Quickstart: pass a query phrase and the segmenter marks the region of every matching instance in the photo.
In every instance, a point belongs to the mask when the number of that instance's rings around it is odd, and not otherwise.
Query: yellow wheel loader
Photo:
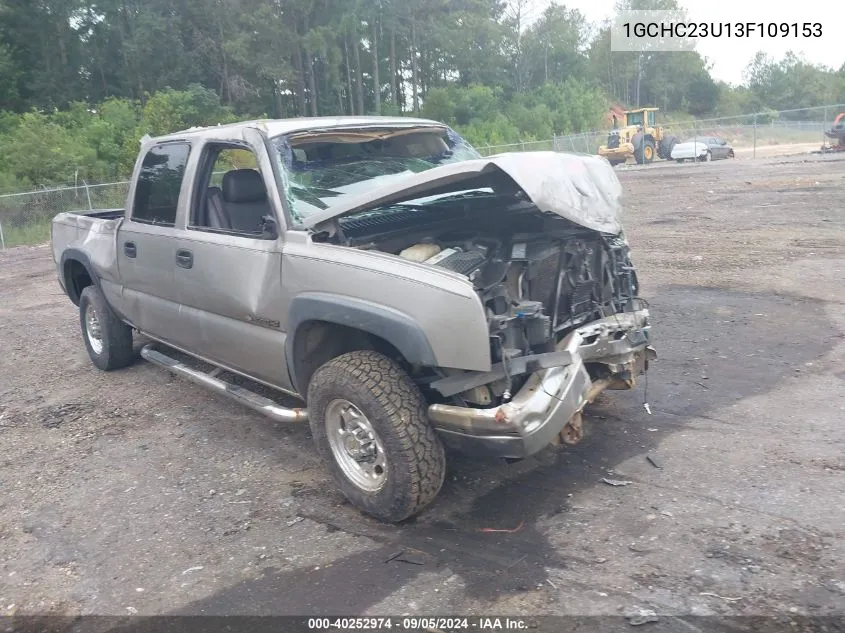
[[[609,132],[607,143],[599,148],[598,153],[609,161],[613,165],[622,164],[633,158],[637,164],[648,164],[654,161],[656,157],[666,160],[671,159],[671,150],[678,141],[677,137],[667,134],[663,128],[655,125],[655,114],[660,108],[647,107],[623,112],[625,116],[624,126],[620,128],[615,127]]]

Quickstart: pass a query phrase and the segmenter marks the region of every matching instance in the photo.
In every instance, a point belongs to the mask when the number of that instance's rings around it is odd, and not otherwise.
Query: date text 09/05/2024
[[[355,617],[351,618],[308,618],[308,629],[315,631],[370,631],[376,633],[384,631],[437,631],[450,632],[480,630],[524,630],[528,629],[528,623],[519,618],[501,617],[392,617]]]
[[[627,22],[622,25],[626,38],[705,38],[734,37],[738,38],[749,37],[794,37],[817,38],[822,36],[822,23],[752,22],[695,22],[685,23]]]

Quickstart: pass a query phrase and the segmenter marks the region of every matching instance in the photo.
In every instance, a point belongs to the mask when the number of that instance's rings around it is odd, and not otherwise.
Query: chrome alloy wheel
[[[93,306],[89,304],[86,309],[85,314],[86,334],[90,345],[95,354],[99,355],[103,352],[104,346],[100,321],[96,311]]]
[[[344,399],[335,399],[326,407],[325,422],[328,442],[335,461],[348,479],[363,491],[373,493],[381,489],[386,483],[388,466],[382,443],[368,419],[355,405]]]

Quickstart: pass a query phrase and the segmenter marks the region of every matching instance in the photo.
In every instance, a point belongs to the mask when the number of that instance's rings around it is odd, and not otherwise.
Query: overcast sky
[[[798,22],[799,26],[805,22],[818,22],[822,24],[822,38],[761,38],[758,34],[750,38],[711,38],[699,41],[697,49],[712,65],[711,75],[716,79],[736,84],[743,83],[742,72],[757,51],[762,50],[779,59],[789,50],[803,54],[807,61],[838,69],[845,61],[845,33],[841,27],[845,22],[845,4],[839,0],[803,0],[779,3],[770,0],[680,0],[678,4],[687,10],[690,20],[698,22]],[[558,0],[558,4],[580,10],[592,23],[612,18],[615,0]],[[535,0],[530,15],[536,19],[552,0]]]

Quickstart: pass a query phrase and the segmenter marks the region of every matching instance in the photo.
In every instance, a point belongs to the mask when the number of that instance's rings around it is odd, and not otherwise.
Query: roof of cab
[[[444,126],[443,123],[431,120],[407,117],[371,116],[344,116],[342,117],[306,117],[286,119],[258,119],[223,125],[193,128],[153,138],[152,140],[158,142],[168,140],[184,139],[195,136],[202,136],[212,132],[216,137],[221,131],[227,131],[235,133],[241,132],[246,128],[257,128],[271,138],[287,133],[337,127],[403,126],[426,125]]]

